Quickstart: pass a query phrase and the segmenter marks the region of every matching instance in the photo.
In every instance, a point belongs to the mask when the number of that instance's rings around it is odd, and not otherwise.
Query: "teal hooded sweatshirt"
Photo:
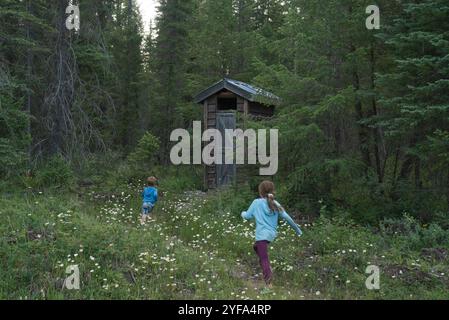
[[[256,223],[256,241],[267,241],[272,242],[277,236],[277,231],[279,218],[281,218],[287,222],[295,231],[297,235],[302,236],[302,231],[298,226],[288,214],[288,213],[284,211],[280,212],[274,212],[269,208],[267,199],[260,198],[253,201],[253,202],[247,211],[242,212],[242,217],[247,220],[255,219]],[[281,207],[279,203],[275,202],[279,207]]]

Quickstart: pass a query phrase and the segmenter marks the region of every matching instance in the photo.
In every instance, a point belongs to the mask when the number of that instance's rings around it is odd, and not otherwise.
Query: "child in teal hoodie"
[[[142,193],[143,202],[142,207],[141,224],[143,225],[151,213],[158,200],[158,191],[156,187],[157,179],[156,177],[149,177],[147,180],[147,185],[144,189]]]
[[[256,241],[253,248],[258,256],[260,264],[262,268],[264,279],[267,285],[271,287],[272,273],[268,255],[268,244],[272,242],[276,238],[279,218],[281,218],[287,222],[295,231],[298,236],[302,236],[302,231],[298,226],[278,202],[274,200],[274,184],[270,181],[264,181],[259,186],[259,192],[260,198],[253,201],[248,211],[242,212],[242,217],[247,220],[255,219],[256,223]]]

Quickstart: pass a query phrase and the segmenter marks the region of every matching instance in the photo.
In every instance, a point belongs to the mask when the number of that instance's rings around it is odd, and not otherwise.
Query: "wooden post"
[[[203,121],[202,130],[206,130],[207,129],[208,109],[208,100],[206,99],[203,104]],[[207,167],[204,163],[203,166],[203,182],[205,190],[208,190],[209,186],[208,185],[208,172]],[[204,142],[202,142],[202,150],[204,147]]]
[[[205,119],[206,123],[204,130],[211,129],[216,129],[217,119],[217,95],[208,98],[206,104],[207,112],[206,110],[206,115]],[[216,188],[217,183],[216,176],[216,169],[215,164],[211,166],[206,166],[206,181],[207,189]]]
[[[247,126],[246,125],[247,118],[249,114],[249,104],[248,100],[244,99],[244,118],[243,116],[244,121],[243,122],[244,126],[243,130],[246,130]]]

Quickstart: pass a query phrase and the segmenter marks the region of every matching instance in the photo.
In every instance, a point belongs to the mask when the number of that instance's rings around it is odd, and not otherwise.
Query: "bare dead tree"
[[[89,93],[95,90],[100,91],[101,86],[98,80],[93,89],[79,77],[78,64],[73,46],[73,42],[77,34],[73,31],[68,30],[66,26],[66,6],[73,1],[58,0],[57,5],[56,28],[57,32],[54,50],[48,61],[51,72],[51,81],[47,91],[44,103],[47,108],[46,126],[50,133],[48,150],[50,154],[62,154],[69,158],[73,158],[75,154],[83,156],[90,145],[95,144],[97,148],[106,149],[105,145],[99,131],[93,124],[90,118],[92,113],[101,117],[103,113],[100,106],[90,99]],[[112,106],[113,102],[109,94],[102,92]],[[85,110],[89,108],[89,112]]]
[[[75,85],[74,74],[75,70],[74,59],[69,49],[71,40],[69,32],[65,24],[65,10],[67,6],[67,1],[61,0],[57,0],[56,25],[56,38],[55,47],[52,55],[49,60],[52,73],[52,77],[45,100],[45,104],[48,108],[47,123],[46,123],[50,133],[49,148],[50,154],[64,153],[64,142],[70,130],[74,127],[72,119],[71,110],[74,98]]]

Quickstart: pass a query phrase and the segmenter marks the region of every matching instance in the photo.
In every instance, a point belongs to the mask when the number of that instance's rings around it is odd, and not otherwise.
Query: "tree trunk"
[[[446,196],[447,200],[446,198],[447,204],[447,209],[449,213],[449,171],[448,169],[447,178],[447,184],[446,182],[447,188],[447,192]]]
[[[243,0],[238,0],[238,24],[237,29],[238,33],[239,45],[239,49],[243,48],[245,46],[242,42],[242,37],[244,21],[244,15],[243,13],[244,9],[244,5]],[[242,50],[238,50],[236,60],[236,68],[235,73],[239,73],[243,71],[245,58],[243,54]]]
[[[417,189],[421,189],[422,188],[421,171],[421,161],[419,158],[415,157],[414,165],[415,167],[415,185]]]
[[[413,165],[418,166],[420,166],[419,161],[419,160],[415,155],[411,155],[410,154],[406,155],[405,160],[402,166],[401,172],[399,178],[401,180],[405,180],[409,178],[411,174],[413,169]],[[414,147],[418,141],[418,137],[416,132],[415,132],[412,137],[409,145],[410,147]],[[418,171],[415,171],[415,175],[417,172],[419,176],[420,175],[419,168]]]
[[[357,65],[357,61],[353,61],[353,69],[352,73],[353,79],[353,85],[356,92],[356,96],[355,111],[358,128],[359,143],[359,147],[363,160],[365,164],[366,170],[371,166],[371,159],[369,149],[369,139],[368,132],[366,126],[359,122],[364,119],[363,110],[363,106],[361,101],[359,97],[357,96],[361,88],[359,75]],[[356,48],[354,44],[354,41],[350,35],[349,42],[350,53],[355,57]],[[353,12],[352,6],[349,6],[348,11],[350,16],[352,16]]]
[[[384,179],[384,172],[386,157],[385,143],[383,137],[383,135],[380,128],[377,127],[373,129],[374,143],[374,149],[376,165],[376,170],[378,178],[378,182],[382,183]],[[373,95],[375,91],[375,60],[374,45],[375,44],[371,43],[370,51],[371,73],[371,88]],[[375,95],[372,98],[372,110],[373,116],[378,116],[377,102]]]
[[[359,140],[360,146],[359,145],[361,154],[366,167],[367,168],[371,167],[371,160],[369,150],[369,140],[367,130],[365,125],[359,123],[360,121],[364,119],[361,100],[357,96],[355,107],[356,119],[358,123]],[[358,72],[356,66],[353,72],[353,84],[357,94],[360,89],[360,82]],[[355,52],[355,47],[354,50]]]
[[[50,116],[51,121],[50,140],[50,154],[59,154],[64,152],[64,143],[69,133],[69,128],[73,128],[72,119],[70,114],[73,101],[74,87],[74,71],[71,67],[73,61],[69,49],[69,31],[65,25],[67,0],[59,0],[57,7],[56,25],[57,32],[56,47],[54,58],[52,62],[55,67],[55,77],[52,84],[50,96]]]
[[[33,56],[30,46],[27,50],[26,59],[26,66],[27,64],[26,73],[26,79],[27,87],[26,98],[25,111],[28,116],[27,129],[27,133],[31,138],[31,119],[32,97],[32,92],[31,87],[32,79],[31,81],[32,74]],[[32,41],[31,30],[31,26],[30,22],[26,22],[26,35],[27,41]],[[26,10],[28,14],[32,14],[31,1],[27,0],[26,5]],[[31,160],[32,144],[31,140],[27,150],[28,158],[29,163]]]
[[[394,168],[393,171],[393,187],[395,187],[397,179],[397,172],[398,168],[399,158],[400,149],[398,147],[395,154]]]
[[[413,157],[409,155],[408,155],[402,165],[402,167],[399,176],[399,180],[403,180],[407,179],[410,175],[411,174],[414,161]]]

